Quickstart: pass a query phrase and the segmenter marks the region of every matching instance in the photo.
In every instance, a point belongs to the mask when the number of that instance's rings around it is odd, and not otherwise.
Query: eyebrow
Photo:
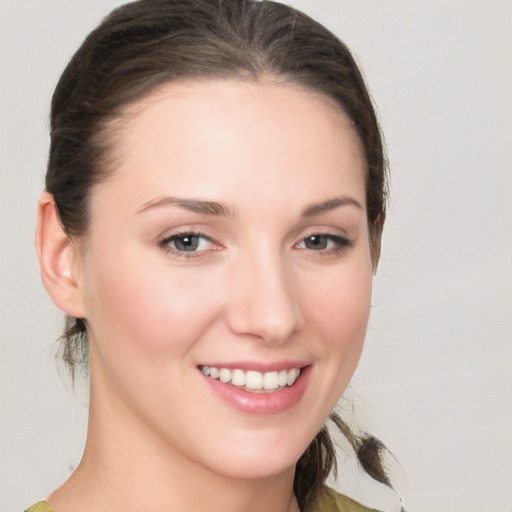
[[[335,197],[319,203],[315,203],[310,205],[305,208],[302,214],[303,217],[310,217],[322,214],[337,208],[341,206],[351,205],[363,210],[362,205],[356,200],[350,197],[343,196],[341,197]]]
[[[190,211],[196,213],[207,215],[228,217],[229,216],[234,216],[234,211],[229,207],[223,203],[192,198],[183,198],[171,196],[167,196],[151,200],[145,203],[137,210],[137,214],[154,209],[166,207],[179,207]],[[350,205],[362,210],[363,208],[358,201],[350,197],[343,196],[329,199],[319,203],[314,203],[306,207],[302,213],[302,217],[310,217],[322,214],[342,206]]]
[[[217,202],[191,198],[182,198],[170,196],[156,198],[145,203],[137,210],[137,214],[153,209],[165,207],[179,207],[190,211],[196,213],[215,216],[233,216],[233,211],[227,206],[221,203]]]

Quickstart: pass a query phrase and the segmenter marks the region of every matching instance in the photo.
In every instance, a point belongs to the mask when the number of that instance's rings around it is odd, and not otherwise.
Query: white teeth
[[[238,386],[242,386],[246,385],[246,375],[244,371],[239,369],[235,369],[233,370],[232,371],[232,375],[231,380],[232,384]]]
[[[297,369],[292,369],[288,372],[288,376],[287,385],[290,386],[294,383],[298,376],[300,371]]]
[[[288,374],[287,370],[281,370],[278,375],[278,385],[281,387],[287,385],[288,378]]]
[[[268,372],[263,375],[263,388],[266,389],[277,389],[278,385],[278,373],[279,372],[276,371],[272,372]]]
[[[222,368],[221,370],[220,368],[219,378],[222,383],[228,383],[231,379],[231,370]]]
[[[263,375],[261,372],[253,371],[246,371],[246,388],[253,390],[261,390],[263,387]]]
[[[203,374],[226,384],[230,383],[236,386],[243,387],[248,391],[269,390],[276,390],[285,386],[292,386],[295,382],[300,374],[300,368],[294,368],[289,370],[273,371],[264,373],[252,370],[246,371],[239,369],[232,369],[202,366],[201,370]]]

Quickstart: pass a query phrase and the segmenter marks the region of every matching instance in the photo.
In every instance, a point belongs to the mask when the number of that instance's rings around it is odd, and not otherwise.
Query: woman
[[[316,511],[368,509],[325,488],[324,482],[334,463],[332,444],[323,425],[352,376],[361,353],[370,306],[372,274],[378,263],[385,210],[385,168],[381,139],[373,108],[359,71],[347,48],[323,27],[298,11],[277,3],[246,0],[141,0],[115,10],[84,42],[63,73],[52,100],[51,144],[45,191],[40,198],[36,242],[43,282],[56,306],[69,315],[63,340],[65,359],[73,365],[87,360],[90,366],[89,430],[83,458],[71,477],[44,502],[31,509],[60,512],[150,510]],[[368,474],[389,485],[379,460],[380,444],[375,438],[358,439],[336,415],[334,421],[350,441]]]

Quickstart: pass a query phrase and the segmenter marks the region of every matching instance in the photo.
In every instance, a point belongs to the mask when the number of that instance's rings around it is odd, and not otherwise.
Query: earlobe
[[[36,230],[36,249],[39,260],[42,281],[53,302],[59,309],[76,318],[85,318],[85,312],[78,277],[78,271],[76,259],[78,249],[64,231],[59,218],[53,196],[47,192],[43,192],[39,200],[38,206]]]

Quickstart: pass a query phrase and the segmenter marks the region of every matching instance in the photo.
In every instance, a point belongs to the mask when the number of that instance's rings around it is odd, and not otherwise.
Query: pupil
[[[180,237],[175,240],[175,246],[177,250],[184,251],[193,251],[198,248],[199,238],[194,235],[188,235]]]
[[[325,236],[321,235],[312,235],[306,239],[306,247],[307,247],[311,249],[325,249],[327,246],[327,240]]]

